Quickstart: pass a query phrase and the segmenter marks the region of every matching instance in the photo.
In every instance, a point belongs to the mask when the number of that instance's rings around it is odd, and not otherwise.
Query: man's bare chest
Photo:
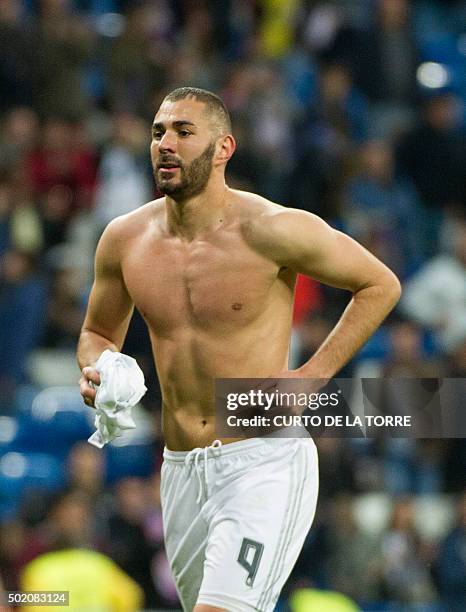
[[[176,328],[189,325],[212,329],[217,326],[230,327],[243,326],[252,322],[266,309],[272,288],[277,279],[278,266],[252,250],[238,238],[230,238],[223,241],[203,241],[183,242],[177,239],[163,239],[155,241],[143,241],[129,252],[123,263],[123,274],[127,288],[136,306],[156,334],[165,334]]]

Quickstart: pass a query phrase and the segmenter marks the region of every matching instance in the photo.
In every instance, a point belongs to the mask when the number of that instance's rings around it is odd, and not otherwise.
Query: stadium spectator
[[[104,460],[102,454],[92,446],[82,442],[74,445],[71,449],[67,459],[67,464],[68,486],[74,490],[80,490],[96,500],[104,489]]]
[[[351,23],[343,22],[334,39],[325,52],[326,56],[349,66],[358,89],[368,98],[372,106],[372,126],[373,134],[378,137],[390,137],[408,125],[411,117],[411,109],[416,100],[416,69],[419,63],[420,49],[414,35],[410,3],[406,0],[379,0],[374,4],[373,19],[362,27],[354,27]]]
[[[108,101],[112,110],[116,112],[128,113],[136,112],[143,115],[151,113],[154,102],[153,97],[154,91],[163,87],[166,83],[167,77],[164,63],[168,62],[169,56],[173,50],[167,45],[157,46],[153,44],[153,28],[162,28],[170,24],[170,11],[168,3],[139,3],[128,3],[125,18],[126,23],[121,35],[112,39],[107,57],[106,66],[108,81]],[[169,31],[167,39],[174,34]],[[159,11],[162,15],[153,15]]]
[[[0,114],[17,107],[33,105],[33,93],[35,81],[36,56],[34,52],[34,47],[31,43],[31,29],[23,23],[21,18],[22,4],[20,0],[4,0],[0,5],[0,56],[2,60],[0,67]]]
[[[345,204],[342,214],[349,233],[404,278],[423,261],[425,251],[423,226],[425,222],[424,213],[414,189],[408,182],[400,180],[395,176],[392,150],[387,143],[376,141],[369,141],[360,148],[360,164],[359,171],[350,181],[346,189]]]
[[[411,321],[401,320],[392,324],[390,328],[390,351],[385,363],[382,368],[381,376],[389,378],[435,378],[444,374],[444,365],[430,355],[423,329]]]
[[[465,155],[464,132],[461,126],[460,102],[452,93],[439,92],[426,97],[423,103],[422,121],[399,140],[397,151],[397,159],[399,170],[413,181],[424,203],[432,212],[450,206],[463,206],[465,193],[464,166]]]
[[[384,587],[390,600],[407,605],[432,602],[435,598],[435,593],[427,566],[430,560],[425,557],[425,548],[414,524],[414,511],[412,499],[406,498],[395,501],[389,527],[384,534],[382,543],[383,563],[383,575]]]
[[[102,152],[98,170],[94,215],[98,229],[101,230],[114,218],[137,208],[151,199],[153,192],[148,151],[148,135],[145,124],[139,117],[129,113],[119,113],[112,116],[112,139],[104,148]]]
[[[258,37],[259,38],[260,50],[264,56],[272,59],[283,57],[291,48],[293,44],[294,29],[297,22],[299,5],[293,0],[283,0],[278,3],[273,0],[262,0],[260,7],[261,11],[260,15]]]
[[[372,535],[364,531],[356,524],[351,496],[341,495],[336,498],[332,505],[332,526],[328,536],[328,543],[330,552],[328,558],[328,574],[331,578],[331,586],[334,590],[345,594],[353,599],[366,605],[379,599],[383,564],[381,540],[377,535]]]
[[[64,348],[73,346],[82,323],[83,305],[87,290],[86,259],[80,251],[67,243],[62,243],[50,250],[47,258],[54,273],[50,286],[50,295],[47,309],[45,330],[42,345],[48,347],[55,348],[59,347]]]
[[[18,163],[2,171],[0,181],[0,197],[1,201],[0,210],[0,253],[8,247],[15,248],[25,253],[36,255],[43,249],[44,241],[40,215],[35,205],[31,195],[22,164]]]
[[[62,546],[57,550],[40,556],[32,561],[24,568],[21,578],[21,591],[69,591],[69,604],[62,606],[53,606],[57,610],[112,610],[112,612],[136,612],[141,609],[142,599],[142,592],[139,586],[114,563],[107,557],[94,551],[78,548],[67,542],[63,541]],[[40,612],[45,607],[30,605],[29,609],[36,612]]]
[[[27,154],[36,146],[39,133],[39,127],[38,118],[35,112],[30,108],[18,106],[20,107],[14,107],[6,114],[4,119],[2,133],[0,137],[0,168],[9,168],[22,161]]]
[[[320,497],[327,499],[332,498],[339,493],[349,493],[355,490],[356,486],[354,479],[352,461],[347,461],[351,455],[346,441],[338,438],[322,437],[316,440],[319,455],[320,489]]]
[[[105,459],[101,452],[86,442],[82,441],[77,443],[72,447],[66,460],[67,468],[66,472],[67,480],[67,487],[70,491],[83,493],[90,501],[93,509],[93,519],[96,524],[96,529],[103,541],[102,548],[107,552],[109,537],[109,530],[108,521],[114,510],[114,501],[110,492],[106,486],[105,479]]]
[[[63,117],[76,120],[82,118],[89,109],[89,100],[82,76],[87,62],[91,59],[95,44],[95,36],[82,17],[73,10],[73,3],[69,0],[40,0],[37,7],[37,17],[26,47],[32,49],[36,60],[34,64],[33,95],[34,106],[42,118],[55,117]]]
[[[408,131],[399,141],[396,154],[398,170],[403,175],[411,179],[417,189],[423,203],[429,211],[426,237],[429,255],[435,254],[439,248],[439,240],[442,222],[450,209],[464,213],[466,198],[466,183],[464,170],[466,157],[465,133],[461,123],[461,107],[457,97],[447,92],[439,92],[426,97],[423,106],[421,122]]]
[[[141,479],[134,477],[123,479],[116,484],[115,490],[116,510],[109,520],[110,547],[109,556],[143,588],[146,607],[155,607],[161,604],[153,582],[151,567],[155,546],[146,536],[145,529],[145,523],[150,512],[148,492],[146,483]]]
[[[0,327],[2,331],[0,338],[0,386],[5,393],[27,379],[26,368],[28,355],[37,346],[41,339],[47,296],[47,283],[37,271],[37,260],[33,255],[14,249],[9,249],[0,257]]]
[[[444,351],[452,351],[464,341],[466,330],[466,222],[462,221],[457,224],[451,237],[451,252],[440,254],[431,259],[406,285],[401,303],[402,308],[407,316],[434,331],[440,346]]]
[[[308,106],[296,123],[295,130],[296,137],[297,159],[291,172],[289,188],[291,204],[295,207],[313,212],[327,219],[335,218],[339,211],[342,186],[348,170],[348,159],[352,152],[354,146],[367,136],[367,106],[365,98],[355,89],[350,72],[343,64],[335,63],[322,66],[318,93],[309,101]]]
[[[438,556],[436,562],[436,576],[438,584],[439,592],[448,607],[449,612],[460,612],[466,608],[466,558],[464,552],[466,548],[466,492],[463,493],[458,502],[457,515],[457,523],[440,544]]]
[[[42,141],[37,149],[30,154],[26,160],[26,166],[29,178],[35,196],[49,198],[51,193],[55,197],[58,187],[60,191],[60,204],[54,203],[54,205],[45,202],[45,212],[51,205],[54,211],[58,207],[63,218],[68,221],[77,210],[86,210],[91,206],[96,174],[96,155],[88,143],[82,141],[82,131],[78,123],[72,123],[57,117],[47,119],[42,131]]]
[[[0,522],[0,541],[2,545],[0,549],[0,577],[6,590],[16,591],[20,589],[20,575],[23,567],[33,559],[44,552],[46,547],[40,536],[33,528],[29,527],[20,519],[13,519]]]
[[[49,511],[46,519],[40,527],[46,539],[49,551],[68,547],[96,549],[106,546],[102,536],[97,531],[91,499],[83,490],[66,489],[57,494],[50,504]]]
[[[326,591],[319,591],[315,589],[306,589],[297,589],[292,595],[289,601],[289,607],[292,612],[320,612],[324,610],[335,612],[360,612],[360,608],[348,597],[338,592]]]

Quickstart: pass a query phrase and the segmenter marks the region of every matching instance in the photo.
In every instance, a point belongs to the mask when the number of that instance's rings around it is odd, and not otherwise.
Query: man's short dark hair
[[[192,87],[182,87],[174,90],[165,96],[164,100],[171,101],[176,101],[192,97],[205,104],[207,112],[214,123],[213,128],[221,134],[231,133],[232,129],[229,113],[224,103],[219,96],[209,91],[200,88]]]

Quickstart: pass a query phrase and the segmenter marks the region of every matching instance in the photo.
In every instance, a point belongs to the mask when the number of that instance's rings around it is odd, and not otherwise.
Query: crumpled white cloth
[[[131,412],[132,407],[139,402],[147,390],[143,373],[135,359],[122,353],[105,350],[100,356],[95,366],[100,375],[101,383],[98,387],[94,404],[96,409],[95,423],[96,431],[89,437],[88,442],[101,449],[107,443],[120,436],[124,430],[136,428]]]

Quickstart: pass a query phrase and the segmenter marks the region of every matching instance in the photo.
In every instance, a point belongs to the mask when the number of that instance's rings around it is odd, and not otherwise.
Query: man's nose
[[[159,151],[164,152],[168,151],[172,152],[176,152],[176,135],[166,130],[159,142]]]

